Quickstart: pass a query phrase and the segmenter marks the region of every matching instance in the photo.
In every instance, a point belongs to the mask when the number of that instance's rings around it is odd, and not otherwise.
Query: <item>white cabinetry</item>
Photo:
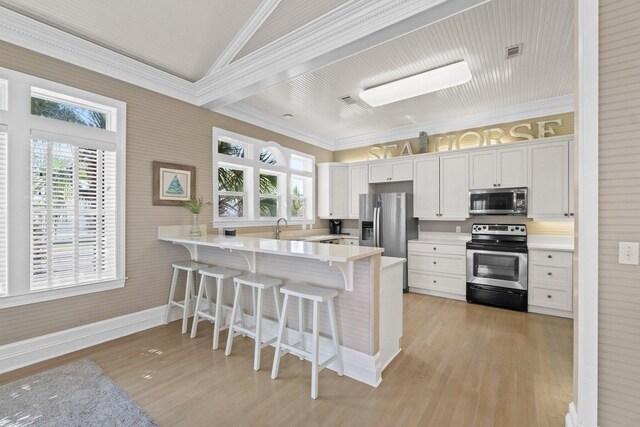
[[[476,151],[470,154],[470,188],[475,189],[483,189],[495,187],[502,187],[506,188],[519,187],[526,187],[528,178],[527,173],[527,147],[499,148],[488,148]]]
[[[532,312],[573,318],[572,304],[573,300],[572,286],[572,264],[573,252],[538,250],[529,250],[529,260],[528,275],[529,279],[528,294],[529,311]]]
[[[466,245],[431,244],[426,242],[408,242],[408,283],[410,291],[420,293],[461,300],[466,300]]]
[[[398,262],[398,258],[385,257],[381,257],[380,287],[379,312],[379,341],[380,361],[383,370],[393,359],[400,352],[400,341],[403,334],[403,291],[402,287],[404,262]]]
[[[414,197],[414,217],[426,220],[465,220],[468,216],[468,181],[469,159],[468,154],[448,154],[437,156],[432,155],[415,160],[413,185]]]
[[[382,160],[369,163],[369,183],[375,183],[393,182],[404,181],[411,181],[413,178],[413,161],[410,159],[406,160]]]
[[[353,164],[349,164],[349,178],[348,182],[349,194],[349,218],[355,219],[359,219],[359,196],[370,192],[369,177],[369,169],[368,164],[360,164],[357,163]]]
[[[349,164],[326,163],[316,165],[318,168],[318,215],[320,218],[333,219],[347,218],[349,214]]]
[[[534,144],[528,147],[529,167],[529,174],[528,217],[538,220],[548,220],[569,219],[574,216],[572,195],[571,174],[570,141],[561,141],[559,142]]]

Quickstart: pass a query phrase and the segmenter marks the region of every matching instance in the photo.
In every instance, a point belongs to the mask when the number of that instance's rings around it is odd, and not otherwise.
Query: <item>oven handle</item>
[[[467,249],[467,257],[471,254],[476,254],[502,255],[506,255],[504,254],[517,256],[519,258],[525,258],[526,261],[527,252],[502,251],[494,250],[495,251],[489,250],[485,250]]]
[[[471,289],[483,291],[487,292],[500,293],[518,294],[523,295],[521,294],[525,291],[523,290],[513,289],[509,288],[487,287],[486,287],[482,285],[477,285],[473,284],[469,286]]]

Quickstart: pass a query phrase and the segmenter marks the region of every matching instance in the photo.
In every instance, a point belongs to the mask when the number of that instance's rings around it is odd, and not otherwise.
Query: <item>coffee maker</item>
[[[341,220],[330,220],[330,234],[334,235],[338,235],[341,234],[342,229],[341,228],[342,224]]]

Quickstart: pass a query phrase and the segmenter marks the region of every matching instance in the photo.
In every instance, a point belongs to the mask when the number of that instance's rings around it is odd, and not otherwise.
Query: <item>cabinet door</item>
[[[391,177],[390,181],[411,181],[413,178],[413,160],[405,160],[403,161],[396,161],[390,162],[390,169]]]
[[[369,186],[368,165],[355,165],[349,167],[349,218],[359,218],[359,198],[360,194],[364,194],[369,192]]]
[[[568,205],[569,199],[569,175],[568,142],[556,142],[530,146],[528,154],[529,158],[529,201],[528,214],[529,218],[546,220],[565,219],[569,217]]]
[[[319,164],[317,167],[317,189],[318,193],[317,200],[318,200],[317,213],[319,218],[329,218],[330,208],[330,196],[331,190],[330,169],[328,165],[324,164]]]
[[[432,156],[434,157],[419,159],[414,162],[414,178],[413,182],[414,204],[414,217],[424,219],[439,219],[439,190],[440,186],[439,182],[440,176],[439,156]]]
[[[496,187],[497,181],[497,163],[495,150],[489,149],[487,150],[470,154],[470,188],[475,189],[484,189]],[[525,175],[526,173],[526,166],[525,168]]]
[[[349,169],[347,165],[344,167],[330,167],[330,186],[331,190],[330,199],[330,209],[329,216],[332,218],[339,219],[348,218],[349,212]]]
[[[369,165],[369,183],[375,183],[388,182],[391,176],[390,169],[390,164],[386,161],[382,160],[375,163]]]
[[[469,184],[468,173],[469,157],[466,153],[461,155],[448,155],[440,157],[440,219],[455,220],[463,220],[469,217],[469,204],[468,200]]]
[[[497,150],[497,183],[499,187],[509,188],[518,187],[526,187],[528,174],[527,157],[527,148],[508,148]]]

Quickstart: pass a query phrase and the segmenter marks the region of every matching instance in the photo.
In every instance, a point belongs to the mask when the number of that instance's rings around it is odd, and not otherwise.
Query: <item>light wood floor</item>
[[[211,350],[211,327],[203,323],[195,340],[179,333],[179,322],[146,331],[0,376],[0,385],[80,358],[89,357],[97,363],[163,426],[183,425],[188,426],[263,426],[340,426],[562,426],[572,390],[572,320],[519,313],[415,294],[405,294],[405,317],[403,351],[384,372],[382,385],[375,389],[325,369],[320,375],[320,395],[317,401],[310,400],[310,365],[290,355],[282,359],[279,380],[271,381],[270,374],[273,349],[264,349],[262,371],[252,371],[253,344],[249,339],[237,338],[232,356],[225,357],[223,348],[216,351]],[[226,333],[221,333],[221,343],[225,343]]]

